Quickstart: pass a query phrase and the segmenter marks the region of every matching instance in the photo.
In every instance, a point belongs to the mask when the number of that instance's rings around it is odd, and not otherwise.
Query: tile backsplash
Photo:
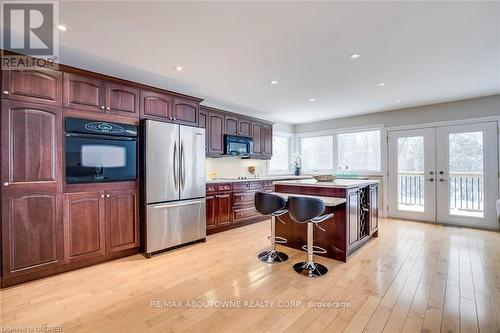
[[[247,168],[250,166],[255,166],[255,174],[261,176],[267,176],[267,161],[263,160],[246,159],[242,159],[237,157],[226,157],[222,158],[205,158],[206,174],[206,179],[210,180],[215,177],[235,177],[242,176],[251,177],[252,175],[248,172]]]

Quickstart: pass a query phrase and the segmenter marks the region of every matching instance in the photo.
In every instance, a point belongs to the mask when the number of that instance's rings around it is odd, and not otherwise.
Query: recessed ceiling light
[[[70,29],[65,25],[63,24],[59,24],[56,26],[58,30],[65,32],[66,32]]]
[[[280,82],[277,80],[271,80],[270,79],[269,84],[274,85],[276,85]]]
[[[380,82],[376,84],[379,86],[385,86],[385,82]]]
[[[357,59],[361,57],[361,54],[359,53],[354,53],[353,55],[352,53],[349,57],[352,59]]]
[[[180,71],[184,70],[183,69],[183,67],[181,66],[175,66],[175,70]]]
[[[308,101],[310,102],[314,102],[317,100],[314,98],[309,98]]]
[[[402,101],[400,99],[395,99],[397,100],[394,102],[399,103]]]

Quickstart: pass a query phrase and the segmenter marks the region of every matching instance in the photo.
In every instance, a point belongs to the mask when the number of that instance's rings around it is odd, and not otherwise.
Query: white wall
[[[438,104],[381,112],[317,122],[294,125],[294,133],[303,133],[364,126],[368,126],[376,124],[383,124],[387,127],[410,125],[446,121],[495,116],[500,116],[500,94],[491,96]]]
[[[255,175],[266,176],[267,174],[267,170],[266,166],[267,161],[263,160],[246,159],[242,159],[237,157],[225,157],[221,158],[206,158],[206,179],[209,180],[213,179],[215,177],[235,177],[242,176],[251,177],[251,174],[247,172],[247,167],[252,165],[256,167]]]

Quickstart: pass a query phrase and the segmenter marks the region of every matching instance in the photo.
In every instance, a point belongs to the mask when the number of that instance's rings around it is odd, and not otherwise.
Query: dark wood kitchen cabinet
[[[184,98],[175,97],[174,99],[172,113],[172,118],[173,122],[179,124],[184,125],[193,126],[197,127],[199,122],[199,103],[192,101],[188,100]]]
[[[1,120],[2,192],[2,278],[35,272],[58,265],[63,260],[62,235],[62,214],[60,189],[61,175],[61,138],[62,113],[61,108],[46,105],[3,100]]]
[[[231,224],[231,215],[232,211],[231,200],[231,194],[229,193],[222,193],[224,194],[220,194],[216,195],[218,216],[217,222],[217,226],[224,226],[230,224]]]
[[[224,116],[225,128],[225,134],[234,135],[244,136],[251,137],[251,121],[247,119],[227,114]]]
[[[105,81],[94,77],[68,73],[64,73],[63,106],[65,107],[89,111],[105,112]]]
[[[261,131],[261,153],[263,157],[263,159],[271,159],[272,157],[272,147],[273,133],[272,126],[266,124],[262,126]]]
[[[208,118],[209,112],[206,111],[201,108],[200,107],[199,116],[199,128],[201,128],[205,129],[205,151],[208,152],[209,142],[209,133]]]
[[[106,111],[108,112],[120,114],[127,116],[139,117],[140,93],[139,89],[122,84],[108,81],[105,85],[105,103]]]
[[[253,148],[254,154],[257,158],[261,156],[263,151],[262,148],[262,124],[260,123],[253,122],[252,124],[252,128]]]
[[[151,119],[164,120],[170,120],[171,111],[172,107],[172,96],[166,94],[150,91],[145,91],[141,91],[140,104],[140,113],[141,117]]]
[[[214,195],[209,195],[207,194],[205,200],[206,198],[206,225],[207,231],[211,230],[216,229],[217,225],[217,205],[216,196]]]
[[[105,202],[105,196],[104,192],[81,192],[75,193],[64,194],[64,211],[63,215],[64,227],[64,246],[65,260],[69,262],[78,260],[82,260],[105,255],[106,250],[105,243],[106,238],[105,229],[105,212],[104,208]]]
[[[219,227],[226,226],[231,224],[232,211],[231,198],[232,184],[206,184],[206,218],[207,232],[210,233],[216,232]]]
[[[249,137],[251,137],[252,128],[251,124],[252,124],[250,120],[240,118],[239,120],[238,118],[238,135]]]
[[[63,84],[62,72],[51,70],[7,70],[2,72],[2,92],[3,98],[12,100],[57,106],[62,105],[62,82]]]
[[[105,196],[106,202],[106,226],[108,237],[108,243],[107,250],[113,252],[138,247],[139,245],[139,232],[138,197],[136,189],[107,191]]]
[[[221,156],[224,152],[224,116],[220,113],[209,111],[208,114],[208,119],[207,123],[208,127],[205,134],[208,138],[207,152],[207,156]]]

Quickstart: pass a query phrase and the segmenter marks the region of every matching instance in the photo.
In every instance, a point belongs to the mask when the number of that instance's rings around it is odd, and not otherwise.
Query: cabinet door
[[[209,133],[209,142],[208,149],[209,153],[218,154],[223,154],[224,148],[224,138],[223,134],[224,128],[223,129],[224,123],[224,116],[220,114],[216,113],[209,113],[208,121]]]
[[[167,120],[171,120],[172,98],[170,95],[149,91],[141,91],[140,106],[140,111],[141,117],[151,119],[156,119],[164,121]]]
[[[216,195],[217,201],[217,222],[218,226],[221,226],[230,224],[231,222],[232,205],[231,204],[231,194],[226,194]]]
[[[270,159],[272,156],[272,126],[268,125],[264,125],[262,126],[261,135],[261,144],[262,154],[264,155],[265,159]]]
[[[57,106],[62,105],[62,72],[50,70],[9,70],[2,71],[3,83],[3,97],[7,99]]]
[[[64,73],[63,104],[66,107],[84,110],[105,112],[104,98],[105,94],[105,86],[104,81],[96,78],[67,73]]]
[[[4,276],[28,273],[61,264],[63,260],[63,246],[61,197],[58,193],[61,187],[61,151],[62,129],[61,108],[50,106],[4,100],[2,104],[1,123],[2,223],[2,263]]]
[[[253,151],[256,158],[260,158],[262,154],[262,140],[261,142],[262,134],[262,125],[259,123],[252,123],[252,129],[253,147]]]
[[[139,246],[138,200],[137,196],[137,192],[134,188],[130,190],[119,190],[106,192],[106,227],[108,235],[108,248],[111,252],[133,248]]]
[[[139,104],[140,94],[138,89],[125,85],[113,82],[106,82],[106,110],[113,113],[124,114],[122,115],[138,117],[139,115]]]
[[[64,194],[64,238],[65,258],[68,262],[92,258],[101,256],[105,254],[105,223],[104,196],[103,192],[86,192],[82,193],[76,193]]]
[[[208,151],[209,145],[209,139],[210,133],[209,135],[208,116],[208,112],[204,111],[205,110],[200,110],[199,113],[199,122],[198,127],[206,129],[205,130],[205,151]]]
[[[238,135],[244,136],[251,137],[251,121],[243,119],[239,119],[238,122]]]
[[[370,226],[370,234],[374,233],[378,227],[378,186],[376,185],[371,185],[369,188],[370,198],[369,196],[370,212],[369,220]]]
[[[348,203],[347,208],[348,206],[348,214],[347,212],[348,224],[349,235],[348,237],[349,241],[349,245],[350,245],[357,241],[359,237],[359,197],[359,193],[357,189],[348,191],[348,198],[347,196]]]
[[[207,230],[211,230],[216,228],[217,226],[217,221],[216,216],[217,212],[216,203],[216,197],[212,195],[213,196],[206,196],[206,226]]]
[[[226,115],[225,117],[224,115],[225,130],[225,134],[234,135],[238,135],[239,130],[238,129],[238,119],[235,117]]]
[[[183,125],[188,125],[197,127],[199,120],[198,121],[199,113],[199,103],[180,98],[175,97],[174,100],[172,116],[173,118],[173,122]]]

